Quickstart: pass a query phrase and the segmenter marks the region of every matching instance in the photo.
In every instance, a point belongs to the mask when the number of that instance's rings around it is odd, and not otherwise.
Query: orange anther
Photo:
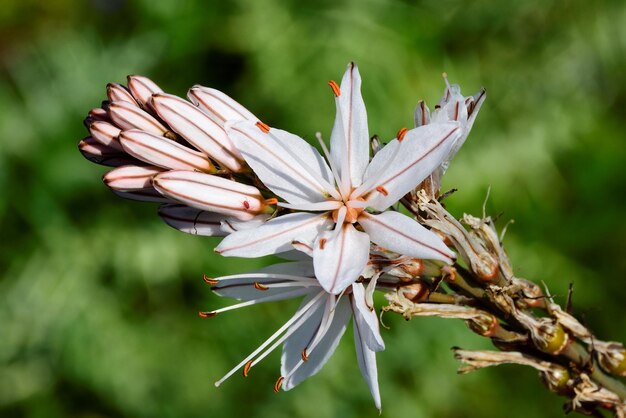
[[[270,129],[270,127],[266,124],[260,121],[259,120],[256,124],[256,125],[261,131],[265,133],[269,133]]]
[[[334,95],[337,97],[341,96],[339,95],[341,94],[339,85],[333,80],[330,80],[328,83],[332,90]]]
[[[265,291],[269,289],[269,287],[258,282],[254,282],[254,288],[258,290]]]
[[[266,199],[265,202],[266,205],[276,205],[278,203],[278,199],[276,198],[268,198],[270,199]]]
[[[319,241],[319,248],[320,250],[324,250],[325,245],[327,241],[327,239],[325,238],[321,238]]]
[[[219,283],[219,281],[215,279],[209,278],[208,276],[204,275],[203,274],[203,279],[205,283],[210,285],[214,285],[218,283]]]
[[[307,350],[306,348],[302,351],[301,356],[303,361],[306,362],[309,360],[308,353],[307,355]]]
[[[248,376],[253,360],[249,360],[244,366],[243,371],[243,376],[246,377]]]
[[[214,312],[208,312],[200,311],[198,313],[200,317],[205,318],[212,317],[218,315]]]
[[[283,376],[280,376],[277,380],[275,384],[274,385],[274,392],[277,393],[278,393],[282,385],[284,378]]]
[[[385,196],[388,196],[389,193],[385,187],[381,185],[381,186],[376,187],[376,189],[374,189]]]
[[[400,129],[396,135],[397,139],[401,142],[404,138],[404,137],[408,131],[409,130],[405,127],[404,127]]]

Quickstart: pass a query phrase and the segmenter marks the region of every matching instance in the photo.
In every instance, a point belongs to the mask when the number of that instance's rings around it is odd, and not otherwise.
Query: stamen
[[[219,280],[214,279],[207,277],[209,276],[203,275],[203,279],[206,284],[210,285],[214,285],[219,283]]]
[[[278,206],[288,209],[304,211],[330,211],[338,209],[342,206],[341,202],[337,200],[326,200],[328,201],[311,203],[292,204],[280,202],[279,201]]]
[[[408,131],[409,130],[405,127],[404,127],[400,129],[396,135],[396,138],[401,142],[404,138],[404,137]]]
[[[341,96],[339,95],[341,94],[339,85],[333,80],[330,80],[328,83],[332,90],[334,95],[337,97]]]
[[[316,132],[316,137],[321,147],[325,157],[329,164],[334,178],[338,187],[341,183],[340,177],[339,172],[336,167],[334,161],[331,157],[330,152],[325,143],[322,137],[320,132]]]
[[[321,292],[314,297],[304,306],[300,309],[282,326],[262,344],[242,361],[219,380],[215,382],[215,386],[218,387],[228,378],[240,368],[246,364],[261,352],[284,332],[294,325],[291,332],[286,333],[275,342],[273,346],[262,355],[250,364],[250,368],[254,366],[254,365],[281,343],[290,335],[301,326],[301,324],[311,316],[314,310],[311,309],[323,294],[323,292]]]
[[[205,318],[213,317],[217,315],[217,312],[211,311],[199,311],[198,313],[200,317]]]
[[[268,199],[267,199],[263,202],[267,205],[276,205],[278,203],[278,199],[276,198],[270,198]]]
[[[258,282],[254,282],[254,288],[258,290],[265,291],[269,289],[269,287],[265,285]]]
[[[304,362],[307,362],[309,358],[307,352],[307,348],[303,349],[303,350],[301,354],[301,357]]]
[[[252,363],[252,360],[250,360],[244,365],[243,372],[243,376],[246,377],[248,376]]]
[[[384,196],[388,196],[388,194],[389,194],[387,190],[384,186],[380,185],[381,186],[377,186],[375,190],[384,195]]]
[[[275,384],[274,385],[274,392],[277,393],[279,392],[283,382],[284,378],[283,376],[280,376],[277,380]]]
[[[326,238],[321,238],[319,241],[319,248],[320,250],[324,250],[325,242],[326,244],[327,240]]]
[[[260,121],[258,121],[255,125],[263,132],[267,134],[270,130],[270,127],[266,124]]]

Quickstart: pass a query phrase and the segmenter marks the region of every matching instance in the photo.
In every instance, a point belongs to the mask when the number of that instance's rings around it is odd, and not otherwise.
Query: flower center
[[[361,207],[361,205],[353,205],[357,207],[354,207],[350,204],[353,202],[362,202],[365,200],[360,197],[350,200],[344,203],[346,210],[346,214],[345,218],[344,223],[355,223],[362,212],[364,211],[365,207]],[[342,207],[332,211],[332,217],[334,222],[338,222],[339,212]]]

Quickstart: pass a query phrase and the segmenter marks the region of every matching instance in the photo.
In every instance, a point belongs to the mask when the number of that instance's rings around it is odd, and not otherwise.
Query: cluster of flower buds
[[[283,344],[281,374],[274,388],[288,390],[319,370],[334,351],[349,322],[353,318],[357,360],[378,409],[380,405],[375,353],[384,349],[373,301],[374,290],[388,291],[401,287],[417,301],[436,294],[437,280],[458,257],[440,236],[414,219],[392,208],[399,200],[428,183],[430,195],[437,195],[441,176],[466,138],[485,97],[484,89],[475,96],[463,97],[458,86],[447,83],[442,100],[431,114],[422,101],[417,108],[415,129],[403,128],[384,146],[378,141],[370,158],[370,142],[366,108],[361,95],[361,79],[357,66],[350,63],[340,84],[329,81],[336,105],[336,117],[330,137],[330,147],[317,135],[322,154],[299,136],[268,126],[232,98],[214,89],[194,85],[188,92],[189,101],[163,92],[155,83],[142,76],[128,76],[128,85],[108,84],[107,99],[84,120],[91,135],[80,142],[79,149],[88,160],[115,168],[104,175],[104,183],[121,197],[162,203],[158,214],[171,226],[189,234],[225,236],[215,251],[224,256],[255,257],[283,253],[302,261],[278,264],[264,270],[232,276],[205,279],[215,293],[242,301],[226,308],[200,313],[201,317],[212,317],[223,312],[258,303],[298,297],[304,298],[295,315],[222,379],[217,384],[241,368],[245,377],[264,356]],[[479,327],[484,326],[485,317],[471,319]],[[484,259],[486,275],[496,274]]]

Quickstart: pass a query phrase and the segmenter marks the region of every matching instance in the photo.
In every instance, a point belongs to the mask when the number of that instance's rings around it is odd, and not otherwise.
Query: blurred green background
[[[218,240],[184,235],[164,225],[155,214],[155,205],[122,200],[112,195],[99,180],[105,169],[86,162],[75,148],[86,132],[81,119],[105,97],[106,82],[124,82],[126,74],[146,74],[168,91],[181,95],[196,82],[230,93],[268,123],[311,138],[317,129],[328,137],[335,108],[326,81],[340,78],[350,59],[360,64],[371,132],[390,139],[401,126],[410,126],[415,102],[422,97],[432,106],[440,97],[443,70],[470,95],[484,85],[489,93],[470,138],[445,177],[444,188],[460,188],[447,204],[454,214],[479,213],[489,184],[488,212],[501,215],[499,225],[515,218],[505,241],[518,275],[545,282],[562,302],[569,283],[574,283],[574,310],[604,339],[626,341],[625,245],[626,5],[623,1],[575,1],[319,0],[137,1],[115,0],[3,0],[0,9],[0,403],[1,417],[192,417],[229,416],[292,417],[378,416],[357,366],[350,336],[321,373],[288,393],[273,394],[272,386],[279,373],[279,352],[274,353],[244,379],[237,374],[218,389],[212,384],[285,321],[294,309],[294,303],[278,303],[239,311],[210,320],[198,318],[197,311],[227,304],[202,283],[202,272],[212,276],[254,268],[260,262],[219,258],[211,251]],[[467,331],[462,323],[433,319],[406,321],[387,314],[386,349],[378,358],[384,417],[560,417],[562,400],[545,391],[533,370],[509,366],[458,377],[449,347],[484,348],[490,345]]]

